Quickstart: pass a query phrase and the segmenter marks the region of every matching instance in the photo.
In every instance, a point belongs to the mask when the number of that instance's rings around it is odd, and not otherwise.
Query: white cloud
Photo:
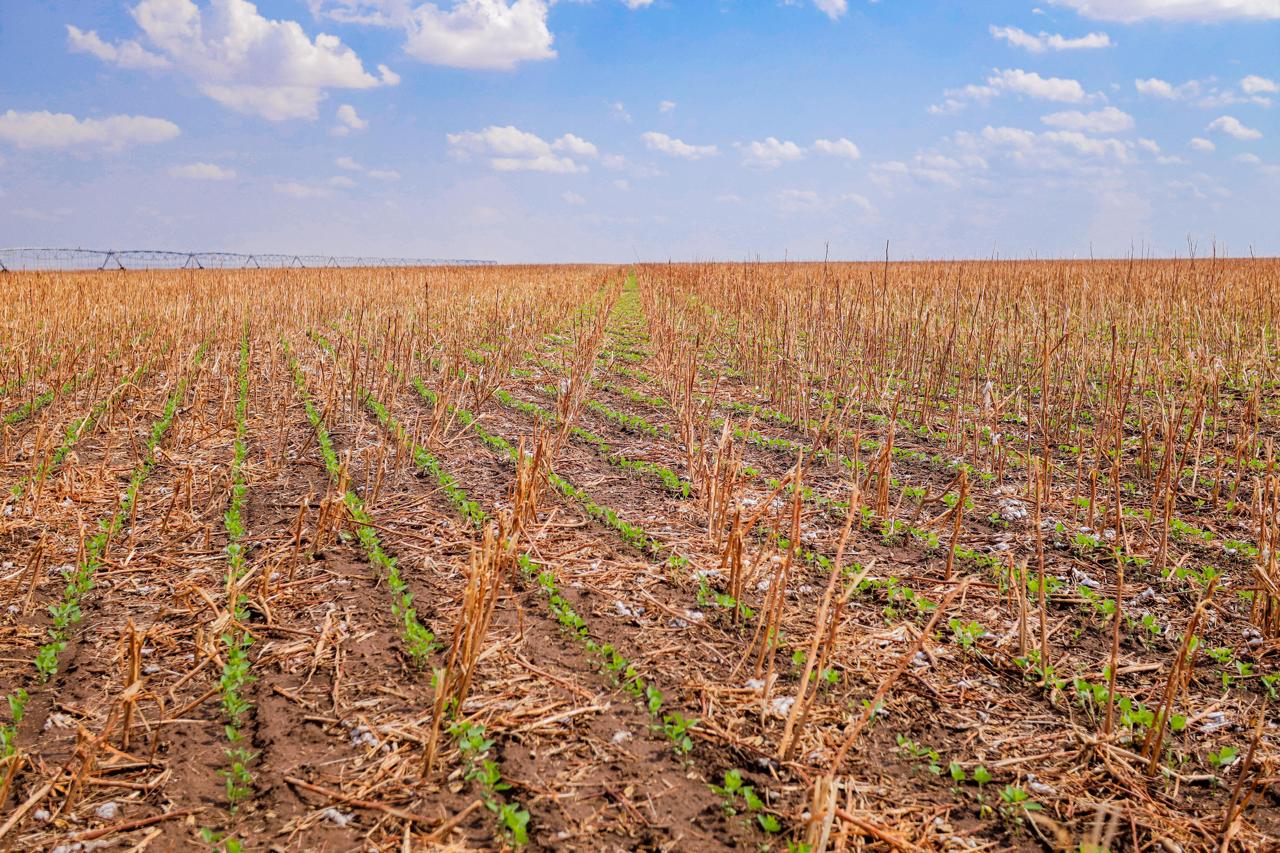
[[[831,19],[836,20],[846,14],[847,10],[847,0],[814,0],[814,4],[820,11]]]
[[[1241,88],[1244,93],[1248,95],[1271,94],[1280,94],[1280,84],[1270,79],[1255,75],[1248,75],[1241,82]]]
[[[1042,31],[1037,36],[1015,27],[998,27],[991,25],[988,30],[994,38],[1007,40],[1010,45],[1022,48],[1036,54],[1052,51],[1058,51],[1107,48],[1114,45],[1106,33],[1096,32],[1073,38],[1065,37],[1059,34],[1052,34]]]
[[[295,181],[277,182],[273,187],[278,193],[299,199],[312,199],[329,198],[333,196],[333,191],[325,186],[317,186]]]
[[[1187,161],[1180,157],[1176,156],[1163,154],[1160,146],[1155,140],[1143,138],[1139,138],[1136,143],[1138,148],[1154,156],[1155,162],[1160,165],[1186,165]]]
[[[647,132],[642,135],[642,139],[648,149],[670,156],[690,160],[696,160],[712,156],[716,156],[719,152],[715,145],[692,145],[663,133],[653,132]]]
[[[1264,20],[1269,19],[1280,19],[1280,0],[1051,0],[1054,4],[1069,7],[1087,17],[1129,23],[1151,19],[1209,22],[1246,19]]]
[[[905,177],[910,174],[910,167],[904,162],[895,160],[876,163],[871,167],[872,175],[872,181],[885,186],[890,179],[898,176]]]
[[[1206,130],[1222,132],[1239,140],[1256,140],[1262,138],[1262,132],[1246,126],[1234,117],[1225,115],[1214,120],[1207,125]]]
[[[1234,159],[1238,162],[1249,165],[1258,165],[1262,163],[1261,158],[1252,153],[1243,153],[1236,156]]]
[[[1099,158],[1109,158],[1123,161],[1128,159],[1128,147],[1121,141],[1114,139],[1100,139],[1088,136],[1078,131],[1069,131],[1060,130],[1044,132],[1043,138],[1060,145],[1071,149],[1084,156]]]
[[[1198,81],[1189,81],[1177,86],[1159,78],[1149,78],[1147,79],[1134,79],[1135,88],[1141,95],[1169,100],[1179,100],[1198,95],[1200,91],[1200,85]]]
[[[397,180],[401,177],[400,173],[392,170],[369,169],[350,156],[339,156],[333,161],[337,167],[344,170],[359,173],[375,179],[388,181]]]
[[[675,110],[677,106],[676,101],[664,100],[659,105],[659,113],[669,113]]]
[[[52,113],[47,111],[19,112],[9,110],[0,116],[0,141],[5,141],[24,149],[49,148],[65,148],[75,146],[97,146],[114,150],[130,144],[148,144],[168,141],[179,135],[180,131],[177,125],[165,119],[141,116],[117,115],[102,119],[91,118],[81,119],[67,113]]]
[[[379,66],[380,78],[366,71],[359,57],[336,36],[320,33],[312,40],[296,21],[267,19],[247,0],[212,0],[203,8],[190,0],[141,0],[130,11],[150,46],[172,67],[192,80],[200,92],[233,110],[273,120],[318,117],[318,105],[330,89],[366,89],[382,85],[394,85],[400,78],[384,66]],[[144,61],[124,43],[109,46],[83,32],[79,40],[72,34],[72,43],[116,64]]]
[[[1066,78],[1042,77],[1037,73],[1024,71],[1020,69],[997,71],[997,75],[988,79],[988,84],[998,89],[1028,96],[1036,99],[1074,103],[1084,101],[1087,97],[1081,84],[1077,80]]]
[[[1280,91],[1273,81],[1254,75],[1242,79],[1239,91],[1229,87],[1223,88],[1213,85],[1212,78],[1204,81],[1190,80],[1176,86],[1160,78],[1139,79],[1134,81],[1138,94],[1168,100],[1193,101],[1195,105],[1204,108],[1220,108],[1232,105],[1250,103],[1262,106],[1271,106],[1271,99],[1266,95]]]
[[[328,183],[332,186],[340,188],[353,188],[356,186],[356,182],[352,179],[343,175],[338,175],[330,178]]]
[[[1172,195],[1200,201],[1208,200],[1213,196],[1220,198],[1227,198],[1231,196],[1230,191],[1219,185],[1211,178],[1202,172],[1192,176],[1193,180],[1170,180],[1165,183],[1165,187],[1170,190]]]
[[[875,163],[871,168],[870,175],[871,181],[887,191],[891,191],[898,183],[909,181],[951,188],[960,187],[965,173],[979,171],[987,168],[986,160],[971,150],[953,157],[934,152],[919,152],[910,164],[897,160]]]
[[[1156,78],[1151,78],[1147,79],[1135,79],[1135,87],[1140,94],[1158,97],[1168,99],[1173,99],[1176,97],[1174,87],[1166,81]]]
[[[620,101],[615,101],[610,106],[611,115],[616,119],[630,124],[634,119],[626,108],[624,103]]]
[[[775,168],[786,162],[802,159],[805,153],[803,148],[790,141],[780,140],[774,137],[767,137],[766,139],[737,145],[743,156],[743,164],[755,168]]]
[[[858,160],[861,156],[861,152],[856,144],[845,138],[840,138],[835,140],[819,139],[814,142],[813,149],[818,152],[827,155],[852,160]]]
[[[1006,126],[996,127],[988,126],[983,129],[981,135],[984,140],[998,146],[1022,149],[1030,148],[1034,143],[1037,137],[1037,132]]]
[[[946,99],[943,104],[930,106],[930,113],[948,114],[960,111],[971,102],[986,102],[1003,93],[1012,93],[1026,96],[1034,99],[1068,103],[1079,103],[1090,99],[1079,81],[1069,78],[1043,77],[1035,72],[1028,72],[1021,69],[996,69],[986,80],[985,85],[970,84],[960,89],[945,90]]]
[[[1194,150],[1202,152],[1211,152],[1215,150],[1216,146],[1212,141],[1197,136],[1189,141],[1188,146]]]
[[[354,107],[349,104],[341,104],[336,111],[336,118],[341,126],[353,130],[362,130],[368,128],[368,122],[360,117]]]
[[[1220,90],[1216,87],[1195,102],[1198,107],[1215,109],[1240,104],[1251,103],[1266,107],[1271,105],[1271,99],[1263,95],[1244,95],[1230,88]]]
[[[849,193],[841,196],[840,201],[848,203],[860,208],[867,214],[871,214],[875,212],[874,206],[865,196],[855,193]]]
[[[586,199],[578,193],[571,191],[566,191],[561,194],[562,200],[567,204],[575,206],[586,205]]]
[[[83,31],[73,25],[67,25],[69,47],[74,51],[91,54],[101,60],[115,64],[123,68],[138,69],[153,69],[166,68],[171,64],[162,56],[149,52],[134,40],[127,40],[113,44],[104,42],[95,31]]]
[[[411,10],[411,4],[406,0],[306,0],[313,15],[345,24],[392,27],[403,26],[406,17]]]
[[[1009,126],[987,126],[979,133],[960,132],[955,135],[956,144],[971,157],[979,158],[961,164],[984,169],[986,156],[1003,158],[1022,168],[1034,171],[1095,174],[1099,169],[1110,168],[1132,160],[1133,143],[1112,138],[1096,138],[1074,130],[1054,130],[1038,132]]]
[[[1112,105],[1103,109],[1086,113],[1075,111],[1058,112],[1044,116],[1040,119],[1044,124],[1057,128],[1097,134],[1112,134],[1124,132],[1133,129],[1135,125],[1133,117]]]
[[[552,144],[553,149],[566,151],[574,155],[594,157],[598,155],[598,150],[595,145],[571,133],[566,133]]]
[[[409,55],[431,64],[470,69],[512,70],[521,62],[552,59],[558,55],[552,46],[553,37],[547,25],[548,5],[544,0],[455,0],[447,10],[434,3],[424,3],[408,13],[406,50]]]
[[[617,179],[612,182],[614,187],[621,191],[630,191],[631,187],[630,183],[625,179]]]
[[[557,152],[568,151],[577,156],[593,156],[597,153],[594,145],[572,134],[566,134],[550,143],[538,136],[511,126],[491,126],[480,131],[472,131],[448,135],[447,140],[455,157],[465,159],[474,154],[488,157],[490,167],[496,171],[532,171],[566,173],[586,172],[588,168]]]
[[[205,162],[196,162],[190,164],[180,165],[171,167],[168,172],[171,176],[199,180],[223,181],[232,179],[236,177],[236,170]]]
[[[916,155],[913,171],[915,175],[935,183],[954,184],[955,180],[953,174],[969,168],[980,167],[985,167],[985,163],[979,158],[968,157],[962,162],[953,157],[935,153],[922,153]]]

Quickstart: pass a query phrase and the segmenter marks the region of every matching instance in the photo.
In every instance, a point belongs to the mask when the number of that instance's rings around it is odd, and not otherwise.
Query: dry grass
[[[1224,850],[1280,846],[1280,763],[1273,703],[1280,685],[1280,478],[1274,446],[1280,419],[1276,262],[1210,259],[1161,262],[647,266],[19,274],[0,314],[0,597],[0,689],[11,701],[0,717],[0,844],[23,850],[102,842],[120,849],[567,849]]]

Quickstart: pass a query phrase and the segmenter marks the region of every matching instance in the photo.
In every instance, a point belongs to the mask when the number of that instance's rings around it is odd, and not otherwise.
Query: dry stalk
[[[820,682],[813,675],[822,670],[822,663],[831,656],[839,626],[839,619],[841,608],[869,571],[869,566],[863,567],[846,585],[846,589],[833,611],[833,602],[838,581],[843,574],[843,563],[846,546],[860,507],[860,496],[855,490],[825,591],[814,621],[814,625],[798,690],[787,719],[776,753],[780,760],[787,761],[791,759],[808,716],[812,702],[816,700]]]
[[[427,778],[433,766],[444,719],[460,713],[469,693],[492,619],[499,591],[514,567],[516,543],[508,533],[512,524],[510,517],[503,517],[497,524],[486,526],[481,543],[473,548],[459,615],[455,624],[446,666],[436,670],[434,679],[435,699],[431,733],[424,753],[423,778]]]

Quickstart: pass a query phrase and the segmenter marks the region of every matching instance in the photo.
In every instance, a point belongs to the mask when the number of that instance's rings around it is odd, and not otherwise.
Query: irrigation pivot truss
[[[461,266],[494,265],[494,261],[480,260],[408,258],[267,253],[197,252],[142,249],[126,250],[104,250],[34,247],[0,248],[0,272],[27,270],[86,270],[296,268]]]

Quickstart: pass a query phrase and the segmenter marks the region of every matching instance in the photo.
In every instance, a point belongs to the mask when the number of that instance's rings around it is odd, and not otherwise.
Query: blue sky
[[[1059,0],[973,3],[883,0],[295,0],[82,0],[73,4],[8,2],[0,12],[0,244],[465,257],[515,261],[602,261],[777,258],[880,257],[887,239],[896,258],[1185,254],[1193,239],[1199,252],[1280,254],[1280,0]]]

